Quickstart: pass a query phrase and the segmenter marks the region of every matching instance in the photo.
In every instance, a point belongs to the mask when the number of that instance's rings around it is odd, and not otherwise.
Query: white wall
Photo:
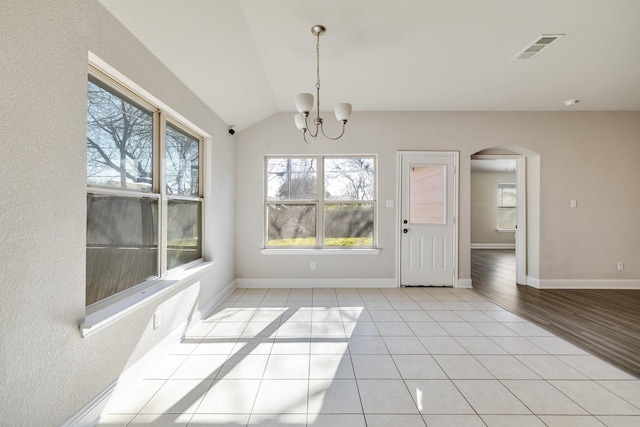
[[[125,370],[234,280],[234,145],[225,124],[156,59],[96,1],[78,0],[51,2],[36,0],[3,0],[2,5],[0,35],[2,54],[0,73],[0,234],[0,377],[0,424],[10,426],[60,426],[115,380]],[[82,338],[78,326],[85,314],[86,127],[87,55],[89,50],[211,135],[213,140],[206,159],[213,167],[207,193],[206,255],[217,262],[206,274],[128,315],[88,338]],[[163,323],[159,329],[153,331],[149,322],[157,305],[162,305]]]
[[[334,142],[322,139],[309,146],[304,144],[292,121],[293,113],[277,114],[241,132],[237,142],[237,247],[237,279],[242,280],[289,278],[309,279],[362,278],[362,282],[375,278],[396,279],[396,237],[397,229],[395,210],[384,206],[384,200],[397,200],[396,150],[460,150],[459,278],[470,278],[470,155],[487,148],[501,146],[527,155],[528,255],[528,275],[537,280],[640,279],[640,263],[635,261],[640,250],[640,240],[634,230],[640,229],[640,170],[637,166],[640,160],[640,112],[547,112],[480,113],[468,112],[355,112],[342,139]],[[381,254],[377,256],[314,257],[310,256],[266,256],[260,254],[264,234],[263,155],[268,154],[375,154],[379,155],[378,232]],[[616,271],[617,260],[626,261],[624,272]],[[308,264],[312,259],[318,262],[317,271],[311,271]],[[570,199],[578,199],[578,209],[569,208]]]
[[[500,232],[497,230],[498,218],[498,193],[497,189],[499,183],[516,183],[516,176],[515,172],[475,172],[471,171],[471,244],[474,245],[482,244],[486,245],[499,244],[515,244],[515,232]]]

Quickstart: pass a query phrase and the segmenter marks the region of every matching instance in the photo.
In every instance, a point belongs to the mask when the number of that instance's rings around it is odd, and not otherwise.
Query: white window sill
[[[515,233],[516,230],[514,229],[496,229],[497,232],[514,233]]]
[[[269,248],[265,249],[260,249],[261,255],[324,255],[379,255],[382,249],[374,248],[370,248],[354,249],[356,248],[342,249],[337,248],[335,249],[324,248],[326,249],[312,248],[306,249],[302,248],[292,249],[283,249]]]
[[[80,325],[80,331],[85,338],[95,333],[143,305],[156,298],[174,289],[186,280],[201,274],[212,267],[213,261],[205,261],[171,273],[164,277],[153,281],[141,290],[113,303],[97,309],[93,311],[88,311],[83,321]]]

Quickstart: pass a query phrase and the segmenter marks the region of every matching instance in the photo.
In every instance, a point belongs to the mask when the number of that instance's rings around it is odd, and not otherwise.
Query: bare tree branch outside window
[[[317,161],[313,158],[269,158],[267,164],[268,200],[312,200],[316,198],[316,189]]]
[[[170,195],[191,195],[198,196],[199,192],[199,140],[187,134],[168,124],[167,123],[166,140],[166,192]]]
[[[92,185],[115,186],[151,192],[153,171],[153,113],[144,109],[90,80],[88,84],[87,127],[87,182]]]
[[[325,198],[328,200],[372,200],[374,191],[373,180],[373,158],[326,158],[324,164]]]

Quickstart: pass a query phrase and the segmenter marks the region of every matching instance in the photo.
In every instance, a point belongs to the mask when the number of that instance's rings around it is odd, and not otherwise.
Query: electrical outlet
[[[154,330],[159,328],[161,324],[161,312],[159,308],[154,312],[153,319],[153,328]]]
[[[577,206],[577,200],[573,199],[570,202],[571,209],[572,208],[576,208]]]
[[[624,264],[623,262],[619,262],[618,261],[617,266],[618,271],[623,271],[624,269]]]
[[[310,269],[312,270],[316,270],[316,262],[311,261],[313,262],[310,263]]]

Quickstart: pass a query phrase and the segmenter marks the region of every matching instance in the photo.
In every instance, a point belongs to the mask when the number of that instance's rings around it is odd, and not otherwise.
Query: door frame
[[[517,227],[515,235],[516,273],[515,280],[517,284],[527,285],[527,224],[527,218],[526,213],[527,209],[526,202],[526,156],[521,154],[498,154],[494,155],[472,155],[471,159],[483,160],[512,159],[516,159],[516,221]]]
[[[401,261],[402,252],[401,233],[402,225],[401,210],[403,205],[402,194],[402,161],[404,156],[443,157],[453,157],[454,164],[453,171],[453,178],[454,182],[452,192],[449,196],[453,198],[453,219],[454,223],[453,232],[453,289],[458,287],[459,256],[458,251],[459,219],[459,167],[460,151],[407,151],[399,150],[397,153],[397,171],[396,175],[397,179],[396,216],[396,270],[397,288],[401,287],[401,270],[402,266]]]

